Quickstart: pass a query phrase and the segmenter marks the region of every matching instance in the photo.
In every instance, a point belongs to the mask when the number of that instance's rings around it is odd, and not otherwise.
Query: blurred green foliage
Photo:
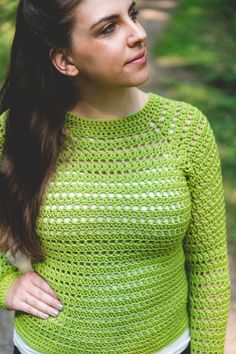
[[[0,83],[2,83],[4,77],[6,72],[9,60],[9,50],[11,43],[14,29],[14,25],[16,9],[18,4],[18,0],[0,0],[0,48],[1,52],[0,59]]]
[[[236,241],[236,59],[236,0],[230,0],[178,0],[179,5],[175,13],[165,29],[162,36],[153,47],[153,56],[158,60],[163,60],[167,63],[172,63],[169,77],[162,83],[165,94],[170,97],[189,102],[196,106],[207,115],[217,139],[221,156],[225,190],[229,241]],[[177,63],[176,67],[172,64]]]
[[[3,22],[3,21],[8,22],[13,22],[17,6],[19,2],[18,0],[0,0],[0,21]]]

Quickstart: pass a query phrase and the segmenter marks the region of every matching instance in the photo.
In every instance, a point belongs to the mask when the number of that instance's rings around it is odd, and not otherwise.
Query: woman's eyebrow
[[[120,16],[117,14],[113,14],[115,15],[111,15],[103,17],[100,19],[94,24],[90,27],[90,30],[94,29],[96,26],[102,22],[114,19],[116,19]],[[128,10],[129,11],[131,11],[133,7],[137,6],[136,5],[136,3],[137,2],[133,1],[130,6]]]

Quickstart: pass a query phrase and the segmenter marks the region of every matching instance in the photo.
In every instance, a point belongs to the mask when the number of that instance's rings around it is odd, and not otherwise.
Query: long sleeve
[[[194,107],[190,106],[188,118],[183,129],[185,136],[187,160],[186,167],[186,175],[190,191],[192,204],[191,215],[191,221],[184,242],[184,246],[186,261],[186,269],[189,287],[189,308],[191,343],[191,353],[224,353],[224,345],[230,299],[230,289],[229,270],[226,241],[225,210],[220,161],[214,136],[206,117]]]
[[[12,265],[8,260],[5,254],[1,253],[0,254],[0,307],[4,308],[5,309],[6,308],[5,304],[5,300],[8,292],[11,286],[15,280],[20,274],[20,273],[17,268]]]
[[[15,279],[19,276],[19,272],[16,267],[13,266],[9,261],[6,256],[6,255],[1,252],[0,253],[0,307],[5,308],[5,300],[8,292],[11,286]],[[5,126],[6,122],[7,114],[5,111],[0,117],[0,162],[2,159],[2,155],[4,142]]]

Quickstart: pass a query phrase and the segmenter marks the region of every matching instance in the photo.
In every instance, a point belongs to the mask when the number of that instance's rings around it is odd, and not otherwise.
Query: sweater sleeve
[[[8,260],[8,259],[4,253],[0,252],[0,307],[1,307],[5,309],[6,308],[5,304],[5,300],[8,292],[11,286],[15,280],[19,275],[20,274],[17,268],[12,265]],[[0,117],[0,161],[2,160],[3,146],[4,144],[5,126],[7,115],[5,111]]]
[[[214,135],[206,118],[199,110],[191,105],[183,128],[184,140],[186,144],[186,177],[188,182],[191,198],[191,220],[184,241],[184,246],[186,261],[186,269],[189,287],[188,306],[190,323],[191,345],[191,353],[212,353],[223,354],[230,299],[229,265],[227,251],[225,219],[225,208],[220,161]]]
[[[12,265],[8,260],[5,254],[1,253],[0,254],[0,307],[4,309],[6,309],[5,300],[7,296],[7,294],[11,286],[16,279],[20,274],[20,273],[16,267],[12,266]]]

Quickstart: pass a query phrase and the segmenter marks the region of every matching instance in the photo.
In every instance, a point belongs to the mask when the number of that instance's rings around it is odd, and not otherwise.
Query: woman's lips
[[[134,59],[126,63],[127,64],[146,64],[147,60],[146,55],[146,51],[143,51],[145,52],[138,57],[135,58],[137,59]]]

